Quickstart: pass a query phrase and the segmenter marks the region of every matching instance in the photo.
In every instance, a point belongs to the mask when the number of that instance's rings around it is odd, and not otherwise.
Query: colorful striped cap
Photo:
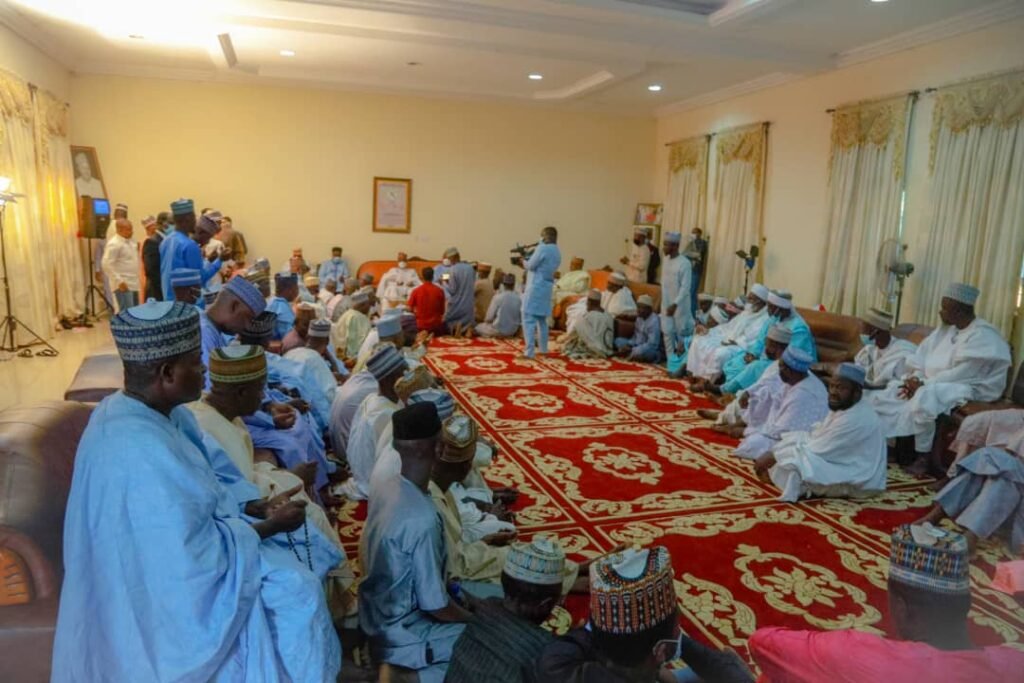
[[[190,213],[194,213],[194,202],[190,199],[181,198],[171,202],[170,205],[172,215],[176,216],[185,215]]]
[[[236,345],[217,348],[210,352],[209,361],[209,375],[211,382],[225,384],[240,384],[257,381],[267,377],[267,365],[264,351],[261,346],[253,345]]]
[[[329,338],[331,331],[331,322],[324,319],[318,319],[311,322],[309,326],[307,336],[313,338]]]
[[[624,635],[641,633],[674,616],[677,612],[673,571],[668,550],[661,545],[646,549],[632,549],[598,558],[590,566],[591,597],[590,606],[592,627],[596,630],[615,635]]]
[[[439,460],[443,462],[460,463],[472,460],[476,453],[476,442],[480,431],[475,421],[467,415],[457,414],[443,420],[442,429],[442,439],[445,445]]]
[[[939,530],[943,535],[936,538],[924,527],[919,527],[922,536],[934,539],[934,545],[925,545],[915,540],[911,525],[902,525],[893,531],[890,555],[890,580],[925,590],[949,594],[965,594],[970,592],[969,570],[970,562],[967,542],[963,535],[943,529]]]
[[[513,544],[506,556],[503,571],[509,577],[529,584],[554,586],[562,584],[565,571],[565,554],[555,538],[541,535],[533,538],[529,543],[521,542]]]
[[[183,302],[151,301],[141,305],[123,310],[110,321],[111,332],[122,360],[130,362],[147,362],[171,358],[198,350],[201,343],[199,312],[195,306]]]

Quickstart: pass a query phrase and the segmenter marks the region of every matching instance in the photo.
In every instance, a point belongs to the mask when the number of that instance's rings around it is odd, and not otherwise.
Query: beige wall
[[[67,99],[70,88],[70,73],[57,62],[0,23],[0,67],[43,89],[48,90],[59,98]]]
[[[535,242],[543,225],[559,226],[565,266],[571,254],[581,254],[593,267],[620,257],[635,203],[646,199],[652,185],[653,120],[558,111],[537,107],[314,90],[90,76],[74,77],[72,85],[72,142],[96,147],[111,199],[128,203],[134,220],[163,209],[177,196],[191,196],[199,207],[212,205],[231,215],[255,255],[271,257],[275,269],[297,244],[315,261],[328,256],[331,245],[342,244],[352,266],[371,259],[392,258],[399,249],[437,259],[448,246],[459,245],[465,258],[508,264],[508,250],[516,241]],[[412,234],[376,234],[371,231],[373,176],[413,178]]]
[[[824,110],[842,103],[942,85],[970,77],[1024,65],[1024,21],[1018,20],[821,75],[660,119],[657,125],[656,162],[653,191],[657,197],[664,197],[667,184],[667,150],[664,143],[677,138],[724,129],[731,126],[766,120],[771,121],[765,210],[765,279],[768,286],[791,289],[800,304],[807,305],[819,303],[823,271],[826,190],[831,118]],[[922,232],[917,224],[927,193],[927,155],[933,97],[922,95],[915,113],[910,150],[905,241],[911,245],[907,256],[912,262],[925,252],[915,239]]]

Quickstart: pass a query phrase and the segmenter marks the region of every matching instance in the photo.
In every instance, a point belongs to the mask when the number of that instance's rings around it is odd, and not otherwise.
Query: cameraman
[[[523,301],[523,324],[525,343],[524,357],[534,359],[535,330],[539,337],[539,347],[541,355],[548,352],[548,329],[547,320],[552,311],[552,297],[554,281],[554,274],[560,265],[561,255],[557,245],[557,228],[549,226],[544,228],[541,233],[541,241],[524,265],[526,272],[526,278]]]

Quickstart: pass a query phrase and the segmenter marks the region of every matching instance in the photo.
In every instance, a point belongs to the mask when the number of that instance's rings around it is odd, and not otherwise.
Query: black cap
[[[392,421],[393,427],[393,438],[400,440],[417,440],[435,437],[439,434],[442,425],[437,413],[436,406],[431,402],[421,402],[409,406],[393,413]]]

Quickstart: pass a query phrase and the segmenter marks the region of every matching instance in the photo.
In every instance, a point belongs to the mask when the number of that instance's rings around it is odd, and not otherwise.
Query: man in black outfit
[[[160,262],[160,253],[159,248],[164,236],[162,229],[168,219],[168,212],[162,212],[158,217],[148,216],[142,220],[142,225],[146,231],[147,237],[142,246],[142,256],[143,268],[146,282],[144,296],[144,301],[162,301]]]

